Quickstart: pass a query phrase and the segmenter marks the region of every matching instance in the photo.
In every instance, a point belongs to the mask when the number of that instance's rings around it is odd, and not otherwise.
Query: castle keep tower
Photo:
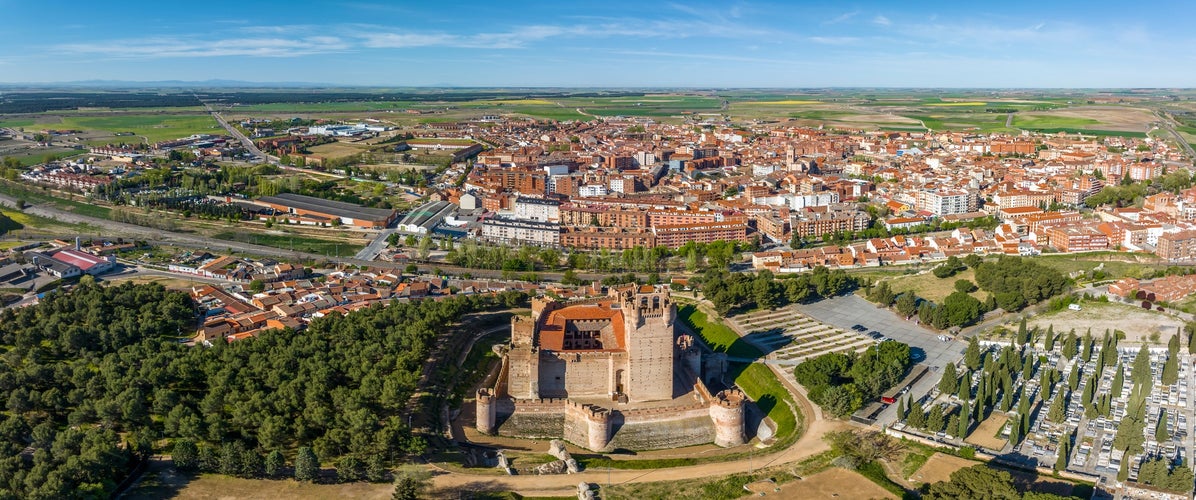
[[[676,311],[667,290],[647,286],[632,290],[622,291],[620,300],[625,320],[628,363],[628,378],[625,391],[631,401],[650,401],[671,399],[673,395],[674,349],[675,342],[674,323]]]
[[[746,442],[743,404],[746,399],[746,395],[738,389],[730,389],[719,392],[711,403],[709,410],[711,419],[714,423],[716,435],[715,444],[722,447],[740,446]]]

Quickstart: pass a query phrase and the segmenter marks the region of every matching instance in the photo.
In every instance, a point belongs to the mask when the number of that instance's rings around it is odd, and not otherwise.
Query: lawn
[[[734,379],[736,385],[746,393],[773,421],[777,426],[776,434],[778,441],[786,441],[796,438],[802,431],[798,415],[799,411],[790,394],[766,365],[758,363],[741,363],[731,362],[731,373],[737,373]],[[726,353],[730,356],[751,359],[763,358],[763,353],[742,339],[728,327],[719,322],[711,321],[693,305],[685,305],[678,310],[678,317],[696,333],[713,351]]]
[[[71,200],[52,195],[47,192],[34,190],[15,183],[5,181],[0,183],[0,192],[26,201],[33,204],[48,203],[60,209],[91,217],[106,219],[110,218],[111,209],[85,202]]]
[[[1036,262],[1050,266],[1065,274],[1093,271],[1099,266],[1109,280],[1125,277],[1131,277],[1140,278],[1153,276],[1154,271],[1166,267],[1154,255],[1123,252],[1088,252],[1090,253],[1045,255],[1034,257]]]

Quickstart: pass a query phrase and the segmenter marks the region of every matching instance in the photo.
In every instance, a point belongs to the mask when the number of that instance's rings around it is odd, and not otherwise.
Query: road
[[[961,357],[966,346],[958,340],[945,342],[938,339],[940,333],[923,327],[902,318],[887,308],[882,308],[856,295],[848,295],[797,306],[798,311],[819,321],[846,330],[858,324],[910,346],[913,352],[925,357],[918,364],[927,366],[932,370],[910,389],[910,394],[925,394],[938,383],[940,369],[948,363],[953,363]],[[896,419],[896,406],[891,406],[883,410],[874,423],[879,426],[891,425]]]
[[[1196,152],[1183,136],[1174,128],[1175,125],[1169,115],[1164,112],[1156,112],[1156,116],[1159,116],[1160,120],[1159,123],[1163,129],[1170,133],[1184,150],[1190,160],[1196,161]]]
[[[387,247],[389,237],[398,230],[395,228],[387,228],[379,233],[371,242],[356,254],[354,258],[365,261],[373,261]]]

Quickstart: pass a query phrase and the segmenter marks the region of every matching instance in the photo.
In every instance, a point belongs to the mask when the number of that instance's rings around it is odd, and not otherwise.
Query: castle
[[[655,286],[630,286],[610,289],[606,296],[564,303],[553,299],[534,298],[530,318],[519,316],[512,318],[511,343],[504,353],[497,378],[477,393],[475,426],[481,433],[536,438],[563,438],[590,450],[666,448],[713,442],[723,447],[745,444],[745,404],[749,402],[742,392],[732,388],[712,395],[706,385],[721,378],[725,357],[703,355],[689,335],[677,335],[674,325],[677,313],[667,288]]]

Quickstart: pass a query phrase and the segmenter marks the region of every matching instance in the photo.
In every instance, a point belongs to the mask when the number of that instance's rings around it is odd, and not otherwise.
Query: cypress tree
[[[971,371],[964,371],[963,380],[958,387],[958,398],[965,403],[970,400],[972,380]]]
[[[1090,361],[1093,350],[1093,342],[1094,340],[1089,329],[1082,338],[1081,343],[1082,343],[1081,358],[1084,362]]]
[[[1044,350],[1048,352],[1053,351],[1055,343],[1055,335],[1052,324],[1048,326],[1044,341]]]
[[[958,388],[958,381],[955,363],[948,363],[945,367],[938,387],[941,393],[949,395],[957,392]]]
[[[915,401],[909,409],[909,413],[907,417],[907,424],[914,428],[921,429],[926,426],[926,415],[923,409],[921,402]]]
[[[961,437],[959,436],[960,424],[960,419],[958,414],[952,413],[949,419],[946,427],[946,431],[951,437],[956,438]]]
[[[1080,365],[1079,363],[1075,363],[1069,375],[1068,382],[1068,387],[1069,391],[1075,391],[1078,386],[1081,374]]]
[[[897,417],[897,421],[901,421],[905,419],[905,399],[898,397]]]
[[[1057,459],[1054,468],[1055,471],[1061,471],[1066,469],[1069,459],[1071,444],[1071,432],[1067,432],[1062,437],[1058,445],[1057,454]]]
[[[1166,410],[1161,410],[1155,430],[1154,436],[1156,443],[1163,443],[1169,440],[1170,436],[1167,430],[1168,415]]]
[[[1164,364],[1161,377],[1161,381],[1163,385],[1174,385],[1178,380],[1178,364],[1177,355],[1173,354],[1167,358]]]
[[[1048,412],[1048,418],[1055,423],[1061,423],[1064,421],[1066,414],[1066,393],[1060,392],[1053,401]]]
[[[1124,369],[1120,363],[1118,363],[1115,368],[1115,373],[1110,393],[1113,398],[1120,398],[1123,391],[1125,372],[1124,374]]]
[[[1030,379],[1033,375],[1034,363],[1034,359],[1030,357],[1027,357],[1022,364],[1023,365],[1022,369],[1021,380],[1026,381]]]
[[[1015,343],[1019,344],[1023,344],[1027,343],[1028,339],[1028,335],[1026,318],[1024,316],[1019,323],[1017,335]]]
[[[926,429],[931,433],[936,433],[942,431],[945,424],[942,406],[936,403],[931,409],[926,420]]]
[[[1129,464],[1130,456],[1127,452],[1127,454],[1123,455],[1117,476],[1117,481],[1122,482],[1128,481],[1129,474],[1129,470],[1128,466]]]
[[[1168,351],[1170,356],[1174,357],[1178,353],[1179,347],[1179,336],[1178,332],[1171,336],[1168,343]]]
[[[981,366],[981,355],[977,338],[975,337],[971,337],[965,352],[965,363],[968,368],[973,371],[977,369]]]
[[[1149,353],[1147,346],[1144,343],[1140,348],[1134,360],[1131,372],[1131,379],[1134,384],[1146,384],[1150,382],[1151,375]]]
[[[1021,434],[1020,436],[1021,430],[1020,419],[1010,422],[1009,439],[1010,444],[1016,447],[1020,440]]]
[[[1063,342],[1062,351],[1063,356],[1068,359],[1074,358],[1077,353],[1077,339],[1073,328],[1065,337]]]

